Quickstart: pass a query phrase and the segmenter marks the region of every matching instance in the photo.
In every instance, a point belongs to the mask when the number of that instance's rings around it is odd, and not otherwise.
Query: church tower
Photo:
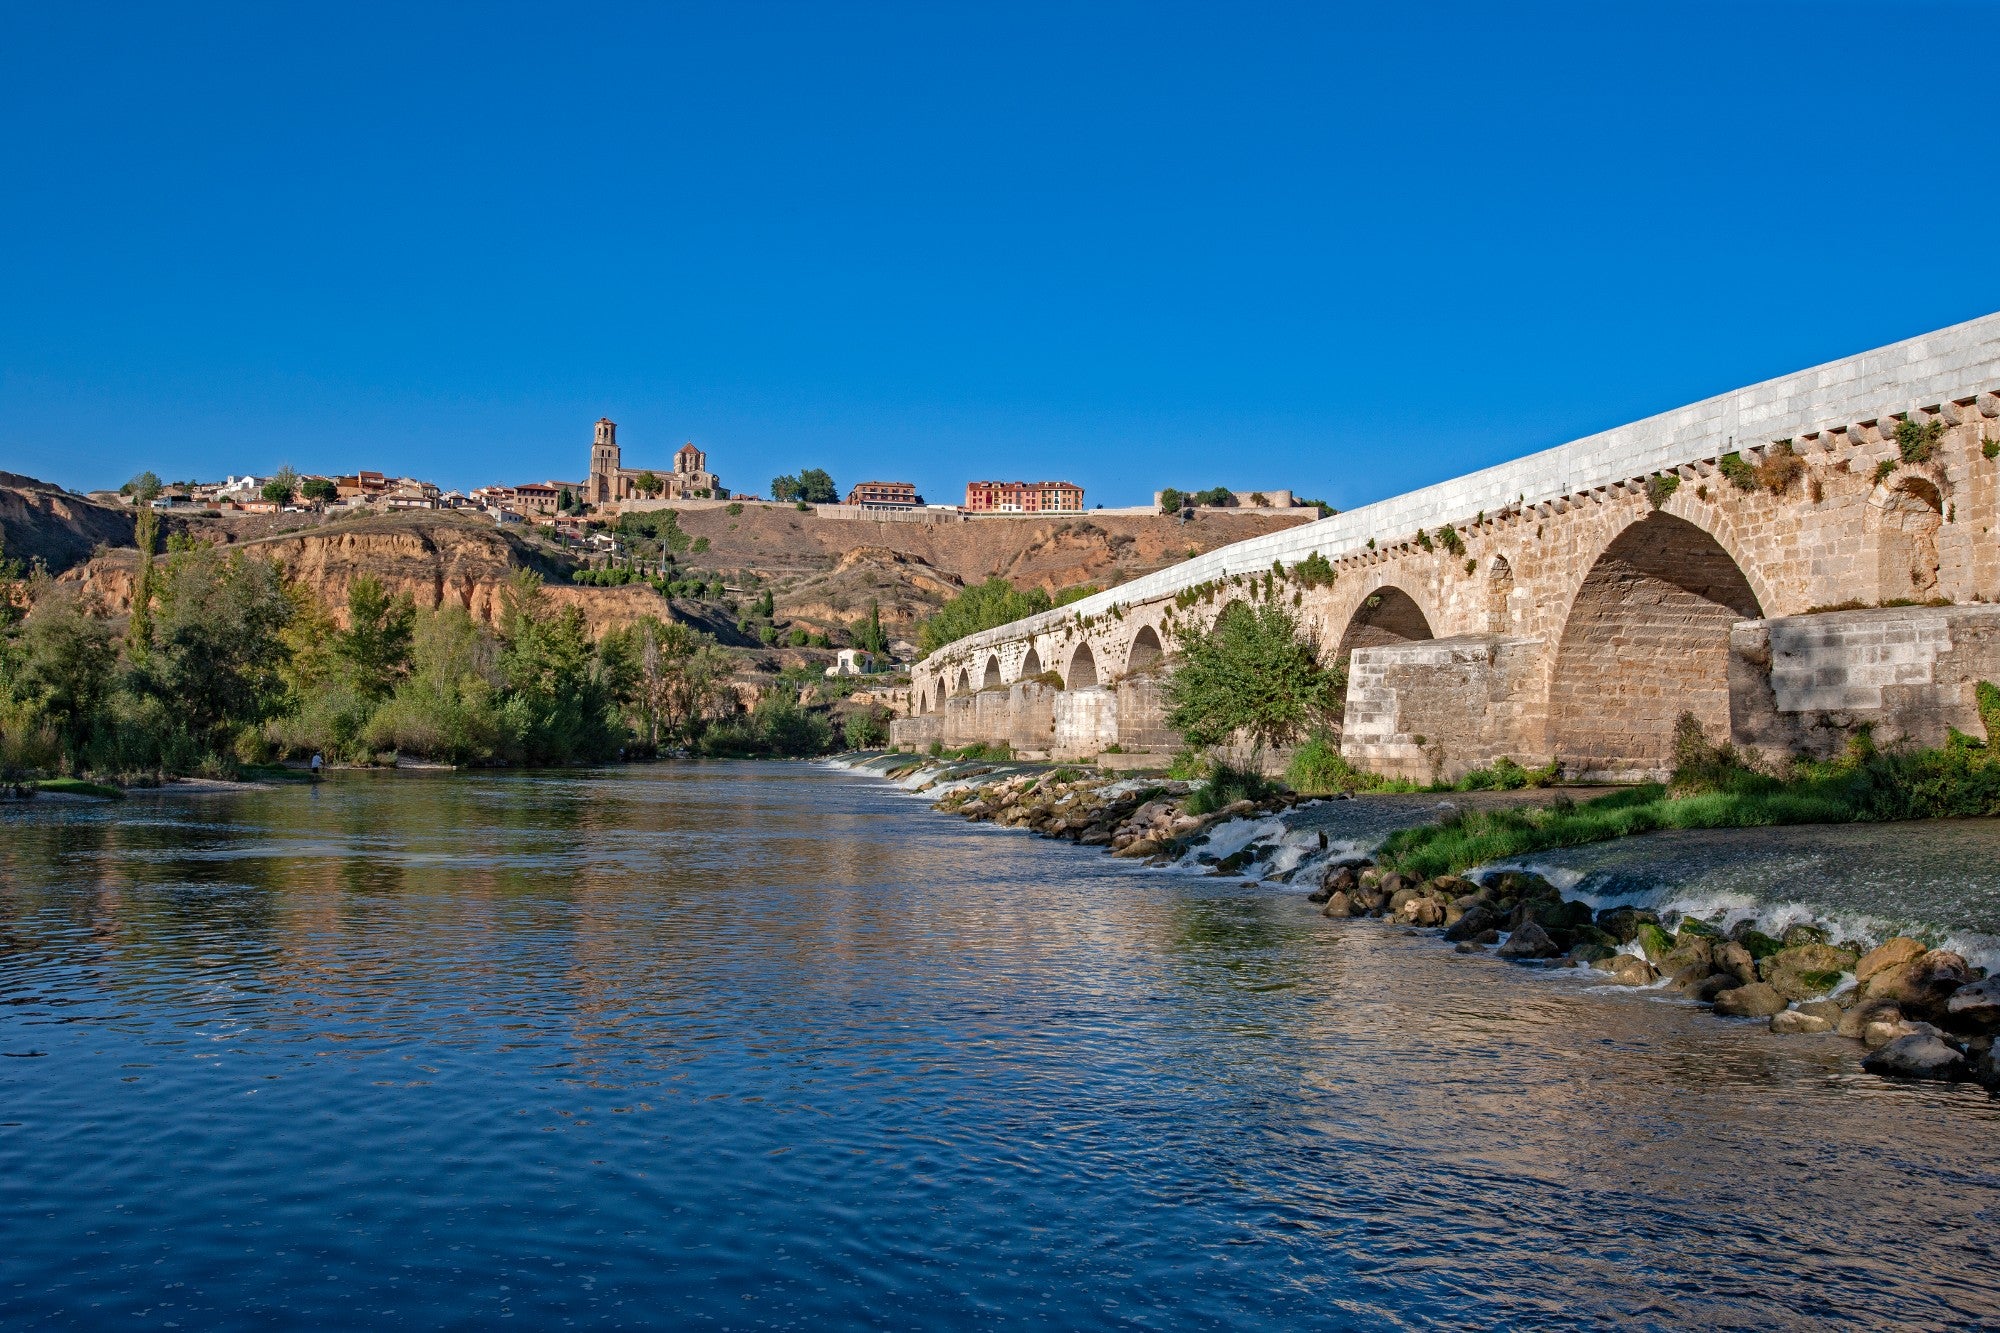
[[[616,441],[616,424],[607,418],[600,418],[596,424],[587,489],[587,499],[594,504],[610,503],[619,498],[619,474],[621,466],[621,451]]]

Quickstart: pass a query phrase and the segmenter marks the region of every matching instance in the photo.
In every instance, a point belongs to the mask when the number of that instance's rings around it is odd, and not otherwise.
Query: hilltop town
[[[245,473],[214,482],[136,483],[79,497],[20,476],[0,479],[0,536],[9,552],[84,584],[112,610],[128,604],[136,559],[131,532],[135,506],[148,502],[170,530],[269,554],[337,607],[353,579],[369,574],[426,607],[455,601],[483,620],[496,617],[500,590],[513,570],[535,569],[558,600],[582,607],[595,634],[656,614],[692,622],[764,669],[837,666],[859,646],[859,628],[877,615],[889,642],[875,664],[914,658],[919,624],[964,587],[996,576],[1056,596],[1119,584],[1231,542],[1317,518],[1322,509],[1282,491],[1163,491],[1147,506],[1086,508],[1083,489],[1070,482],[970,481],[962,504],[929,504],[910,481],[866,480],[838,492],[832,477],[817,467],[774,479],[766,495],[728,487],[704,450],[685,442],[662,468],[628,464],[613,421],[595,422],[584,475],[490,484],[464,492],[390,471]]]

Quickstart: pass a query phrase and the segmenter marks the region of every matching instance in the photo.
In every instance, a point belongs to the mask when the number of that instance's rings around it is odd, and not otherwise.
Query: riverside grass
[[[1648,784],[1578,804],[1560,797],[1547,807],[1458,812],[1444,821],[1391,834],[1378,852],[1378,862],[1409,877],[1428,878],[1547,851],[1668,829],[1708,829],[1818,823],[1874,822],[2000,815],[2000,758],[1987,746],[1957,734],[1942,748],[1885,753],[1876,750],[1863,733],[1840,760],[1793,763],[1779,776],[1747,768],[1727,745],[1691,753],[1684,734],[1677,744],[1676,785]]]

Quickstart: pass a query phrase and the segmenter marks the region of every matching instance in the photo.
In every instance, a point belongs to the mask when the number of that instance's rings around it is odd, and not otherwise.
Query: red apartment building
[[[851,506],[874,507],[909,508],[921,506],[924,502],[911,482],[899,482],[866,481],[853,486],[847,496],[846,504]]]
[[[964,509],[975,512],[1024,513],[1081,512],[1084,507],[1084,493],[1081,487],[1064,481],[1021,482],[976,481],[967,483]]]

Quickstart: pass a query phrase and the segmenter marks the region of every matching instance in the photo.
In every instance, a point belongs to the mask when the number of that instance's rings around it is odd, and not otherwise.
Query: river
[[[868,777],[798,764],[679,764],[567,774],[343,775],[318,787],[134,798],[121,804],[34,802],[0,811],[0,1319],[5,1328],[330,1326],[843,1328],[1966,1327],[2000,1320],[2000,1113],[1979,1088],[1893,1085],[1858,1073],[1852,1044],[1729,1023],[1652,993],[1593,988],[1581,974],[1518,968],[1370,922],[1326,922],[1295,887],[1172,873],[929,812],[921,800]],[[1905,829],[1862,838],[1890,863]]]

